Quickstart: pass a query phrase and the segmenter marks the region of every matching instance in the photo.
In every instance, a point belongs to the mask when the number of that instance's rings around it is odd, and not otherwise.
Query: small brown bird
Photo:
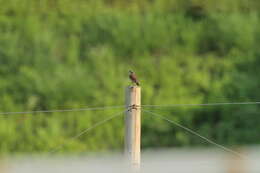
[[[133,71],[129,70],[129,77],[133,83],[134,83],[138,86],[141,84],[139,83],[135,74]]]

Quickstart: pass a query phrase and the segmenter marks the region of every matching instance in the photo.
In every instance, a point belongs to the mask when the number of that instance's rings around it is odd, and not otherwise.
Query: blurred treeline
[[[78,108],[89,106],[101,106],[124,105],[124,89],[129,83],[127,76],[130,68],[138,74],[142,87],[142,104],[177,104],[252,101],[260,101],[260,84],[258,78],[260,70],[260,1],[254,0],[133,0],[20,0],[0,0],[0,108],[1,112]],[[118,150],[123,148],[124,123],[123,118],[114,120],[75,140],[70,138],[97,122],[121,110],[116,109],[111,111],[100,111],[65,113],[22,115],[0,115],[0,153],[35,152],[49,152],[54,146],[67,142],[58,152],[73,152],[104,151],[108,149]],[[193,107],[178,107],[163,109],[158,112],[222,144],[229,146],[234,146],[259,143],[260,135],[260,107],[256,105],[245,105],[241,106]],[[142,144],[144,148],[155,147],[194,146],[206,145],[204,142],[165,122],[152,117],[144,113],[143,118]]]

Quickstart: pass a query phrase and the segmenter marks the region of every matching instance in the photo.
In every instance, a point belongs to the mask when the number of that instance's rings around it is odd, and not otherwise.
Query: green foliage
[[[127,77],[128,70],[132,69],[138,74],[142,87],[142,104],[167,104],[248,101],[257,101],[260,97],[259,86],[257,77],[260,53],[258,47],[260,41],[259,32],[259,15],[257,11],[259,5],[259,1],[233,0],[210,1],[176,0],[134,1],[103,0],[91,1],[47,0],[43,1],[29,0],[22,1],[12,0],[6,1],[0,0],[0,111],[6,112],[55,109],[78,108],[87,106],[120,105],[124,104],[124,87],[129,84]],[[58,152],[78,152],[114,150],[123,149],[123,120],[116,119],[77,139],[71,138],[85,129],[120,110],[106,111],[44,114],[11,115],[0,118],[0,153],[47,152],[59,145],[66,143]],[[177,122],[183,124],[216,141],[226,145],[257,144],[259,137],[259,106],[235,106],[223,107],[182,107],[162,110],[158,112]],[[160,147],[206,145],[201,140],[161,120],[150,117],[144,112],[143,117],[143,147]]]

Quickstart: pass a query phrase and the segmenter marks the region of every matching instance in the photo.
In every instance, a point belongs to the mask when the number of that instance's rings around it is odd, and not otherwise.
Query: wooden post
[[[229,159],[227,160],[229,161],[227,167],[228,165],[227,169],[228,168],[227,172],[230,173],[245,173],[249,171],[246,171],[246,167],[244,158],[239,157],[237,156],[231,155]],[[241,153],[243,153],[242,150],[237,150]]]
[[[135,172],[138,172],[140,169],[140,161],[141,135],[141,112],[140,108],[141,102],[141,88],[138,86],[130,86],[126,88],[126,107],[130,110],[126,112],[125,121],[125,154],[127,158],[131,165],[130,165]]]

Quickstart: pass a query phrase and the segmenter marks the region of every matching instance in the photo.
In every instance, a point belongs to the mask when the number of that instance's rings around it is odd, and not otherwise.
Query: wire
[[[207,138],[192,130],[182,125],[159,114],[143,109],[142,110],[142,111],[152,114],[154,116],[158,117],[175,125],[187,131],[192,134],[201,138],[202,139],[203,139],[209,143],[218,147],[224,150],[224,151],[229,152],[233,154],[242,158],[245,158],[245,156],[238,152],[228,148],[213,141]]]
[[[43,113],[47,113],[64,112],[71,112],[82,111],[86,111],[103,110],[112,109],[125,108],[125,106],[105,106],[103,107],[91,107],[81,108],[71,109],[55,110],[42,110],[36,111],[14,112],[0,112],[0,115],[6,115],[23,114],[30,114]]]
[[[206,103],[202,104],[204,103],[200,104],[179,104],[163,105],[142,105],[142,107],[154,107],[152,108],[159,107],[175,107],[190,106],[214,106],[229,105],[253,105],[260,104],[260,102],[227,102],[225,103]]]
[[[124,104],[120,106],[112,106],[94,107],[90,107],[82,108],[57,110],[44,110],[34,111],[16,112],[0,112],[0,115],[7,115],[24,114],[29,114],[44,113],[48,113],[63,112],[67,112],[86,111],[103,110],[112,109],[125,108]],[[159,107],[172,107],[191,106],[211,106],[230,105],[247,105],[260,104],[260,102],[232,102],[228,103],[214,103],[196,104],[181,104],[163,105],[146,105],[136,106],[139,107],[150,107],[154,108]]]
[[[109,117],[110,118],[103,119],[105,120],[100,121],[92,126],[87,128],[76,135],[70,138],[70,142],[72,140],[74,140],[85,134],[91,130],[92,130],[97,127],[119,116],[123,115],[123,113],[129,110],[125,110],[122,112],[121,112]],[[64,143],[60,145],[49,152],[49,154],[53,154],[54,153],[63,147],[66,143]]]

